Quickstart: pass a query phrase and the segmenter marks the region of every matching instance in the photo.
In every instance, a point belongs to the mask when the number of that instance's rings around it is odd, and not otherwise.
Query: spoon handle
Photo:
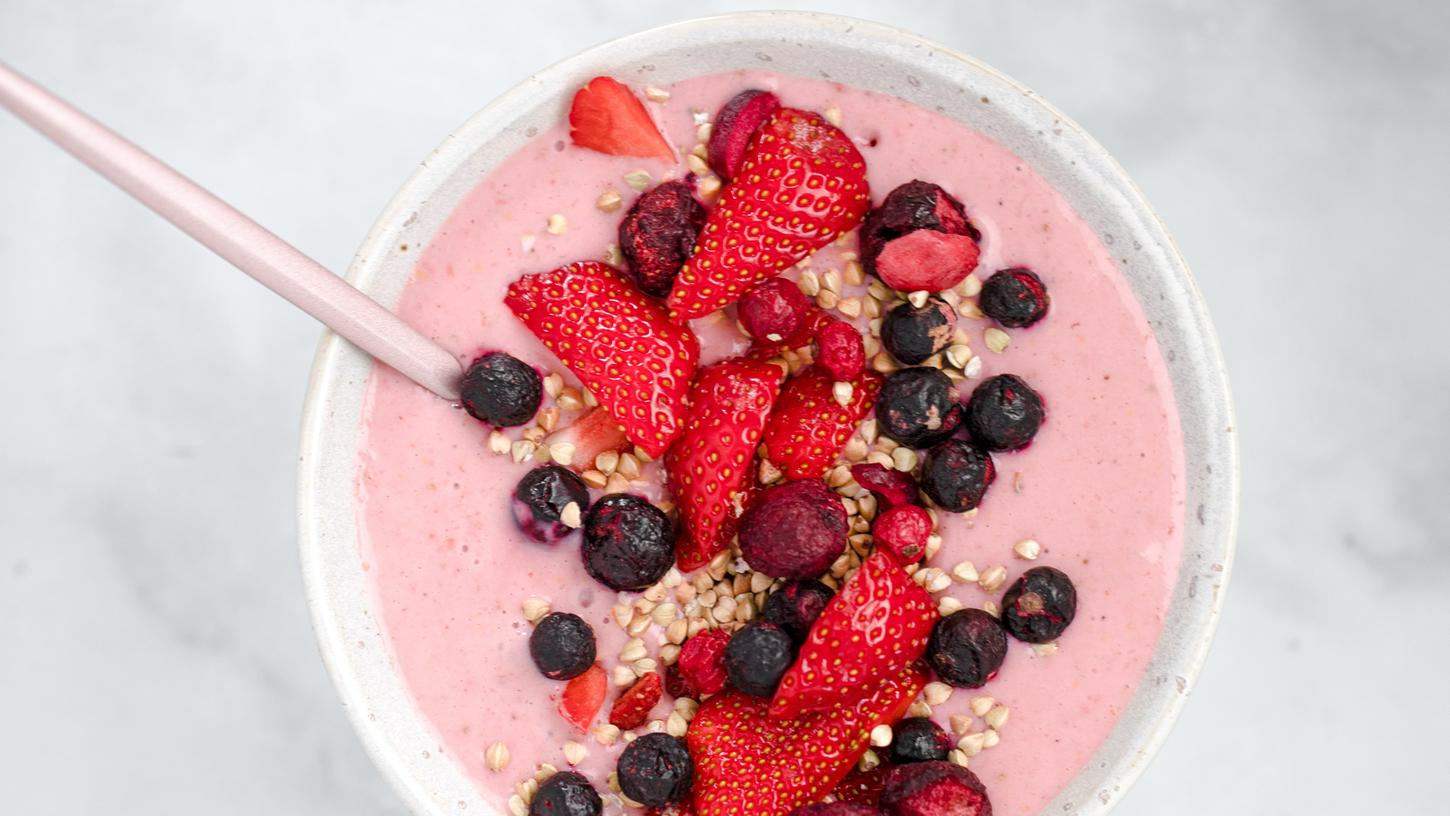
[[[0,62],[0,104],[145,205],[232,264],[382,362],[447,400],[459,399],[460,364],[453,354],[413,329],[394,314],[234,208],[124,138]]]

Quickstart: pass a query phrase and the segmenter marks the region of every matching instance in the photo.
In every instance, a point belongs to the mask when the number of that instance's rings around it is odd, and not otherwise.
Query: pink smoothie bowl
[[[387,307],[396,305],[418,257],[399,248],[425,246],[475,184],[540,130],[555,125],[574,91],[591,77],[605,73],[639,84],[662,84],[698,75],[751,67],[830,80],[896,97],[962,122],[1014,152],[1052,185],[1122,262],[1121,270],[1151,325],[1172,380],[1183,436],[1186,496],[1181,565],[1160,641],[1129,705],[1095,755],[1041,813],[1103,814],[1110,811],[1154,756],[1196,683],[1216,627],[1232,562],[1239,490],[1236,434],[1227,377],[1212,326],[1191,274],[1168,232],[1123,169],[1088,134],[1029,89],[981,63],[915,35],[873,22],[793,12],[755,12],[692,20],[650,30],[594,47],[533,75],[485,107],[446,139],[406,183],[379,217],[348,270],[348,280]],[[371,357],[329,332],[319,343],[304,413],[299,462],[300,549],[307,596],[323,657],[348,715],[370,755],[412,811],[419,814],[503,814],[501,806],[484,800],[453,760],[437,751],[438,739],[414,703],[390,655],[373,582],[360,556],[356,477]]]

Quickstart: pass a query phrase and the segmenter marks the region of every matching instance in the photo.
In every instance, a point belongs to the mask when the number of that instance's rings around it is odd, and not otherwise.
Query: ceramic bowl
[[[1105,814],[1153,757],[1192,688],[1216,626],[1231,561],[1238,500],[1236,443],[1227,380],[1213,331],[1194,282],[1173,241],[1132,181],[1097,142],[1029,89],[976,61],[909,33],[876,23],[805,13],[763,12],[699,19],[657,28],[597,46],[533,75],[486,107],[446,139],[404,186],[374,225],[348,272],[348,279],[387,307],[396,304],[417,256],[397,253],[399,245],[423,246],[480,178],[540,129],[556,122],[573,91],[593,75],[606,74],[662,84],[692,76],[747,67],[831,79],[899,97],[963,122],[1012,150],[1050,182],[1125,263],[1123,270],[1155,332],[1172,377],[1184,436],[1187,499],[1182,567],[1160,644],[1131,702],[1104,745],[1043,813]],[[413,705],[389,656],[370,578],[360,565],[354,486],[365,389],[373,361],[337,336],[326,334],[319,345],[305,408],[299,467],[300,540],[306,590],[321,651],[351,720],[372,758],[416,814],[495,814],[502,808],[483,801],[457,765],[438,753],[429,725]]]

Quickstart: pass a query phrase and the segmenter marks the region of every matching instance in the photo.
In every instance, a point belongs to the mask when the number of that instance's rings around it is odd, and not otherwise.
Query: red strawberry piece
[[[927,681],[924,669],[917,663],[881,680],[863,700],[797,719],[782,720],[769,717],[770,702],[732,689],[703,703],[685,738],[695,765],[695,797],[698,816],[783,816],[801,805],[821,800],[851,770],[868,747],[871,728],[898,720]]]
[[[595,407],[582,414],[571,422],[545,437],[544,444],[551,446],[560,443],[573,444],[574,450],[570,467],[577,472],[593,469],[595,460],[599,454],[608,451],[621,451],[627,449],[630,443],[619,423],[603,408]]]
[[[833,796],[838,801],[875,806],[877,802],[884,783],[887,767],[879,766],[869,771],[852,770],[834,789]]]
[[[888,772],[879,800],[882,811],[890,816],[992,816],[992,807],[985,788],[978,777],[969,770],[946,761],[935,760],[901,765]]]
[[[607,154],[654,158],[674,163],[676,155],[641,102],[627,86],[610,77],[600,76],[593,79],[574,95],[569,115],[571,138],[576,145]]]
[[[743,296],[738,306],[738,316],[747,333],[756,340],[767,343],[781,343],[794,336],[804,321],[812,305],[810,301],[793,281],[778,277],[760,282]]]
[[[707,148],[708,161],[712,169],[723,179],[728,181],[734,178],[743,161],[751,138],[758,129],[780,109],[779,99],[769,91],[750,89],[738,94],[723,106],[714,119]]]
[[[849,381],[857,377],[865,367],[865,355],[863,339],[859,331],[851,323],[833,318],[827,320],[817,329],[815,337],[817,348],[815,361],[827,369],[836,381]]]
[[[587,732],[603,705],[608,687],[607,672],[597,663],[580,675],[570,680],[565,687],[560,699],[558,710],[562,717],[580,732]]]
[[[863,223],[860,236],[863,264],[867,270],[895,288],[905,291],[940,291],[955,286],[974,269],[978,261],[980,233],[967,218],[962,204],[937,185],[926,181],[914,180],[892,190],[878,207],[872,210]]]
[[[698,372],[690,393],[690,405],[682,432],[671,448],[666,461],[670,487],[679,508],[684,535],[677,542],[677,559],[682,570],[691,571],[707,564],[716,554],[730,545],[724,534],[727,519],[734,519],[743,503],[742,491],[752,475],[752,464],[764,427],[785,375],[781,368],[773,364],[737,358],[717,363]]]
[[[598,262],[582,261],[545,273],[526,275],[509,286],[505,301],[517,317],[590,388],[602,406],[622,425],[628,438],[654,458],[662,455],[682,429],[688,388],[699,358],[699,342],[689,329],[669,322],[662,307],[639,292],[613,268]]]
[[[877,463],[862,463],[851,466],[851,471],[854,481],[874,494],[879,502],[883,502],[885,508],[912,503],[916,500],[918,489],[915,479],[908,473],[885,467]]]
[[[919,230],[889,242],[875,260],[876,271],[881,280],[890,286],[901,291],[942,291],[956,286],[976,268],[980,252],[977,243],[968,236],[947,234],[928,230]]]
[[[678,803],[672,803],[660,808],[647,808],[646,813],[650,816],[696,816],[696,811],[692,797],[685,801]]]
[[[681,322],[698,318],[731,304],[758,282],[774,276],[859,225],[870,202],[863,158],[846,135],[816,114],[785,107],[768,120],[750,142],[738,176],[725,189],[715,210],[710,213],[692,256],[680,272],[668,301],[673,319]]]
[[[694,197],[691,184],[682,180],[665,181],[637,198],[618,228],[619,246],[630,275],[638,287],[648,295],[663,298],[668,294],[681,267],[689,256],[706,217],[706,210]]]
[[[914,582],[890,554],[881,551],[871,554],[818,618],[791,669],[785,675],[770,706],[773,718],[793,718],[805,713],[851,704],[867,696],[877,683],[893,676],[924,654],[932,627],[939,616],[930,595]]]
[[[663,688],[662,679],[658,673],[651,672],[642,676],[613,703],[608,721],[622,730],[630,730],[644,724],[650,712],[662,697]]]
[[[837,402],[834,393],[835,379],[821,365],[812,365],[788,382],[783,389],[763,435],[769,458],[789,479],[813,479],[822,477],[836,460],[849,438],[872,405],[883,379],[873,371],[864,371],[851,381],[853,393],[845,406]]]
[[[902,566],[915,563],[921,559],[932,531],[932,518],[924,508],[910,504],[899,504],[878,515],[872,525],[873,540],[875,544],[891,553]]]
[[[723,630],[708,630],[689,638],[682,646],[677,659],[685,685],[692,692],[692,696],[703,696],[717,693],[725,687],[727,680],[725,664],[725,650],[731,635]]]

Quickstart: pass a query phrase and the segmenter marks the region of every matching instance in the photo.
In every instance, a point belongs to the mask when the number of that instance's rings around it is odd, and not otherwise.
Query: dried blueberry
[[[1007,652],[1007,639],[1001,624],[988,613],[980,609],[969,608],[958,611],[936,621],[929,639],[926,654],[928,662],[941,680],[955,687],[977,688],[991,680],[1001,667]]]
[[[1013,268],[997,272],[984,283],[978,297],[978,305],[983,312],[1005,327],[1020,328],[1030,326],[1042,319],[1048,311],[1050,299],[1043,281],[1031,271],[1025,268]]]
[[[980,253],[978,243],[980,234],[967,218],[962,204],[937,185],[915,179],[892,190],[864,220],[859,234],[864,268],[893,287],[905,291],[941,291],[955,286],[975,269]]]
[[[566,468],[556,465],[547,465],[530,470],[520,481],[515,491],[512,507],[514,518],[520,529],[536,541],[550,543],[566,537],[576,529],[578,522],[572,527],[562,522],[561,517],[569,503],[576,504],[581,518],[589,503],[588,487],[579,476]]]
[[[956,327],[956,310],[944,300],[932,297],[920,308],[905,302],[891,309],[883,319],[881,327],[881,340],[886,349],[898,361],[907,365],[918,365],[947,347],[950,343]]]
[[[683,740],[665,733],[650,733],[635,739],[626,746],[617,763],[617,776],[621,792],[630,799],[650,807],[661,807],[684,800],[691,792],[694,771],[693,762]]]
[[[612,589],[623,591],[639,591],[659,581],[674,563],[674,528],[668,516],[661,510],[642,498],[627,494],[609,494],[593,504],[584,520],[584,539],[582,550],[586,571],[594,578]]]
[[[875,412],[880,432],[899,443],[914,448],[927,448],[950,437],[961,423],[963,411],[955,385],[941,370],[927,367],[904,368],[892,373],[885,379],[877,398]]]
[[[538,669],[545,677],[557,680],[569,680],[583,673],[594,663],[596,656],[596,643],[592,627],[578,616],[570,613],[554,612],[541,619],[530,635],[529,644],[531,658]]]
[[[795,660],[795,645],[791,637],[781,627],[769,622],[760,621],[748,624],[733,635],[725,649],[725,664],[729,683],[739,690],[756,697],[770,697],[774,694],[783,676]]]
[[[482,355],[473,361],[463,375],[460,385],[460,401],[467,412],[476,419],[497,427],[517,426],[529,422],[538,410],[542,397],[542,380],[537,370],[505,352],[491,352]]]
[[[787,582],[768,597],[762,609],[763,619],[780,627],[798,644],[803,643],[807,637],[811,627],[835,594],[831,588],[818,580],[806,579]]]
[[[1027,643],[1047,643],[1056,640],[1070,624],[1075,616],[1077,599],[1074,585],[1067,575],[1053,567],[1041,566],[1027,570],[1009,588],[1002,599],[1002,624],[1012,636]]]
[[[1000,374],[985,380],[975,388],[968,401],[966,409],[966,423],[973,440],[988,451],[1014,451],[1026,447],[1037,433],[1045,417],[1044,405],[1040,395],[1019,377],[1011,374]]]
[[[893,737],[888,751],[891,762],[895,764],[903,764],[946,759],[953,745],[950,737],[945,731],[928,717],[911,717],[900,720],[893,728]]]
[[[621,222],[618,232],[620,250],[631,276],[640,290],[651,296],[664,297],[669,294],[676,276],[692,251],[697,236],[705,221],[706,211],[694,197],[690,184],[681,179],[662,183],[640,196]]]
[[[969,441],[961,439],[950,439],[929,450],[922,465],[921,488],[939,507],[951,512],[965,512],[978,506],[997,475],[991,455]]]
[[[603,811],[603,804],[600,796],[584,776],[576,772],[561,772],[553,775],[540,784],[529,806],[529,816],[599,816]]]

